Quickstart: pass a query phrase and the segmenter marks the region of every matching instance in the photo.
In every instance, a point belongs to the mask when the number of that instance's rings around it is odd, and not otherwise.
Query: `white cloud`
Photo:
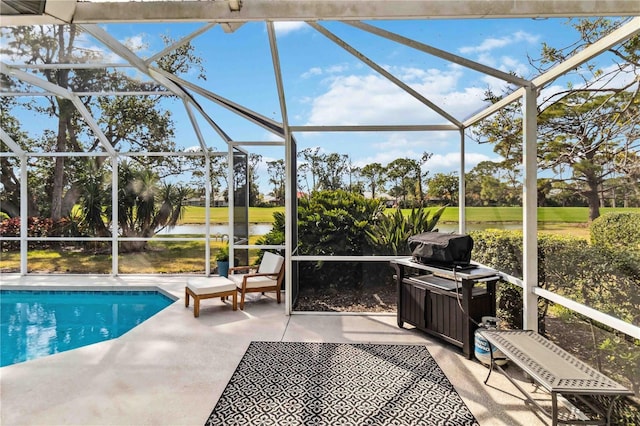
[[[509,36],[505,36],[500,38],[492,37],[484,39],[478,45],[472,46],[466,46],[459,49],[460,53],[469,55],[476,54],[475,61],[505,72],[513,72],[526,78],[531,71],[529,64],[514,58],[511,54],[516,49],[520,49],[519,46],[523,44],[531,45],[539,42],[539,37],[523,31],[518,31]],[[495,52],[500,49],[509,49],[509,55],[495,55]],[[486,76],[485,81],[491,82]]]
[[[335,64],[329,66],[325,68],[317,67],[313,67],[308,70],[300,76],[305,79],[316,76],[323,75],[329,75],[343,73],[349,70],[349,64]]]
[[[134,52],[141,52],[147,49],[148,46],[144,39],[143,35],[138,35],[129,37],[122,42],[126,47]]]
[[[306,23],[302,21],[279,21],[274,23],[274,27],[277,34],[283,36],[288,34],[302,29],[307,27]]]
[[[348,70],[349,66],[346,64],[336,64],[330,66],[326,68],[325,72],[329,74],[335,74],[344,72]]]
[[[371,155],[360,158],[353,162],[359,167],[376,162],[384,166],[388,165],[392,161],[399,158],[406,158],[419,159],[424,151],[431,152],[438,149],[434,145],[427,143],[424,138],[414,142],[407,140],[395,140],[395,145],[390,139],[387,143],[387,148],[383,149],[377,150]],[[432,176],[437,173],[444,173],[459,172],[460,164],[460,151],[443,151],[440,153],[434,153],[430,160],[425,163],[422,167],[423,171],[428,171],[430,176]],[[500,156],[491,156],[484,153],[476,152],[465,152],[465,168],[467,172],[474,168],[477,164],[483,161],[501,161]]]
[[[272,142],[283,142],[284,140],[283,138],[271,132],[264,132],[264,134],[262,140]]]
[[[313,99],[307,124],[312,125],[401,124],[444,124],[447,120],[382,76],[371,74],[337,76],[329,80],[329,86],[326,92]],[[462,118],[481,108],[484,88],[466,88],[460,91],[456,88],[463,74],[459,68],[452,67],[444,71],[432,69],[404,68],[393,69],[393,74],[398,76],[423,96],[455,117]]]
[[[465,46],[460,48],[459,51],[464,54],[479,53],[487,52],[506,47],[513,44],[523,42],[530,44],[537,43],[539,39],[539,37],[523,31],[518,31],[511,35],[498,38],[490,37],[483,40],[480,44],[473,46]]]
[[[454,171],[459,171],[460,163],[460,152],[450,152],[443,154],[434,154],[432,158],[425,165],[426,170],[429,170],[431,175],[438,173],[448,173]],[[465,169],[467,172],[474,168],[479,163],[483,161],[500,161],[500,158],[496,157],[491,157],[483,153],[465,152]]]
[[[501,63],[500,68],[502,71],[509,72],[514,71],[517,75],[524,76],[525,78],[532,77],[529,75],[532,71],[532,70],[528,63],[524,63],[514,58],[507,56],[503,56],[500,61]]]
[[[307,71],[302,74],[301,77],[305,79],[315,76],[322,75],[323,72],[321,68],[319,67],[312,67]]]

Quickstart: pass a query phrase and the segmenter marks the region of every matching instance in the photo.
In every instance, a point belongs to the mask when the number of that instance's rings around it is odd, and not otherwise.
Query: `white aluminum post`
[[[227,177],[228,187],[228,218],[229,232],[228,236],[229,252],[229,263],[230,267],[234,267],[234,249],[235,235],[234,220],[235,198],[234,175],[234,158],[233,154],[234,150],[234,145],[231,143],[228,144],[228,155],[227,153],[228,161]],[[249,185],[247,181],[247,191]]]
[[[212,182],[211,184],[210,161],[210,156],[209,152],[205,150],[205,215],[205,276],[209,276],[211,273],[211,267],[210,238],[211,234],[210,227],[210,222],[211,194]]]
[[[28,236],[28,184],[27,157],[25,153],[20,154],[20,218],[21,216],[20,225],[20,271],[21,275],[26,275],[28,271],[27,267],[28,247],[27,234]]]
[[[538,331],[537,297],[533,290],[537,285],[538,275],[537,260],[537,104],[537,91],[534,85],[526,87],[523,105],[523,160],[524,174],[523,197],[523,321],[523,329]]]
[[[110,156],[112,164],[112,232],[112,276],[118,275],[119,261],[118,257],[119,253],[118,224],[119,219],[118,204],[118,198],[119,188],[118,189],[119,160],[120,156],[115,155]]]
[[[274,23],[270,21],[267,25],[271,53],[282,118],[285,143],[285,247],[284,258],[285,256],[285,272],[284,284],[286,289],[285,296],[285,314],[289,316],[292,312],[293,283],[292,239],[293,235],[292,228],[294,215],[298,213],[294,209],[293,202],[292,179],[294,177],[292,165],[293,160],[296,153],[292,148],[292,139],[291,130],[288,123],[288,115],[281,70]]]
[[[465,180],[465,141],[464,128],[460,128],[460,158],[459,181],[459,195],[458,199],[459,209],[459,233],[463,235],[466,231],[466,208],[465,195],[466,191]]]
[[[286,135],[285,154],[285,263],[285,286],[286,290],[285,295],[285,315],[291,315],[293,308],[293,260],[292,262],[293,249],[292,240],[293,236],[292,227],[294,222],[293,219],[297,213],[294,209],[293,197],[297,195],[292,193],[292,179],[294,171],[292,167],[292,158],[297,154],[292,147],[292,136],[289,129],[285,128]]]

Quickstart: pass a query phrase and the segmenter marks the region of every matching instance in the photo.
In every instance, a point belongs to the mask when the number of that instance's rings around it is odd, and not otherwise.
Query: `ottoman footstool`
[[[224,277],[215,276],[208,278],[201,277],[197,278],[188,278],[185,290],[185,307],[189,307],[190,297],[194,298],[194,317],[198,317],[200,309],[200,300],[219,297],[224,301],[227,296],[231,296],[233,311],[237,310],[237,293],[236,284],[232,281]]]

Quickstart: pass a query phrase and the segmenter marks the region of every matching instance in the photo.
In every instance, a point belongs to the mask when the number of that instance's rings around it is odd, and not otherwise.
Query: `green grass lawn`
[[[466,207],[466,218],[467,222],[481,223],[502,222],[522,222],[523,215],[523,211],[522,207]],[[589,211],[587,207],[538,207],[538,223],[588,223]],[[459,211],[458,207],[447,207],[440,220],[442,222],[458,222],[458,215]],[[631,211],[638,212],[640,208],[601,208],[601,215],[606,213],[613,212]]]
[[[273,222],[273,213],[277,211],[284,212],[284,207],[249,207],[249,223],[269,223]],[[204,207],[188,206],[185,210],[179,224],[204,224],[206,211]],[[229,211],[227,207],[212,207],[210,210],[210,223],[228,223]]]
[[[466,207],[466,217],[468,222],[482,223],[501,222],[522,222],[522,207]],[[554,223],[588,223],[588,207],[539,207],[538,212],[538,222],[543,223],[547,222]],[[277,211],[284,212],[284,207],[272,207],[268,208],[256,207],[249,207],[249,223],[273,223],[273,213]],[[187,206],[180,222],[182,224],[203,224],[205,220],[205,207]],[[215,207],[210,209],[210,223],[228,223],[228,207]],[[443,222],[458,222],[458,207],[447,207],[439,221]],[[640,208],[601,208],[601,214],[616,211],[640,211]],[[408,214],[410,210],[406,208],[403,213]],[[437,207],[431,208],[434,212]]]

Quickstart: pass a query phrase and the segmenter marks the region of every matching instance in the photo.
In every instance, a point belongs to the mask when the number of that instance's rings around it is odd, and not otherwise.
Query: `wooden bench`
[[[558,424],[610,424],[611,410],[616,397],[634,394],[633,392],[599,372],[534,331],[526,330],[483,330],[479,332],[489,342],[491,346],[504,354],[504,358],[495,356],[491,350],[490,370],[484,383],[487,383],[494,368],[499,370],[529,401],[551,419],[554,426]],[[551,393],[551,413],[536,401],[519,385],[509,376],[496,361],[508,359],[520,368],[539,385]],[[595,414],[594,418],[578,418],[571,416],[559,419],[558,400],[559,395],[575,397],[588,406]],[[604,408],[589,398],[596,395],[611,397],[610,405]]]

